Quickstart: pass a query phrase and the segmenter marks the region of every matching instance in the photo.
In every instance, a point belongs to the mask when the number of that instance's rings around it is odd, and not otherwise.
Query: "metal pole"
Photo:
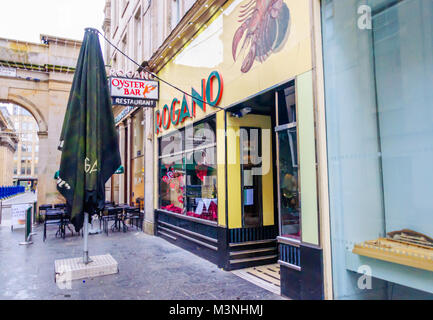
[[[83,259],[83,263],[87,265],[88,264],[92,261],[89,259],[88,248],[88,226],[89,214],[86,212],[84,212],[84,219],[83,230],[84,236],[83,234],[84,240],[84,244]]]

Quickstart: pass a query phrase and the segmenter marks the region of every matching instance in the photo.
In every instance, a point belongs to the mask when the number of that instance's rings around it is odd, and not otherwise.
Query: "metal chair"
[[[103,214],[101,218],[103,224],[103,228],[104,232],[108,235],[108,225],[109,221],[113,221],[115,222],[113,226],[112,225],[112,229],[113,231],[113,227],[117,227],[117,223],[119,222],[119,215],[123,215],[123,208],[109,207],[105,209],[106,213],[107,214]]]
[[[38,222],[41,223],[42,221],[41,216],[45,216],[47,209],[52,209],[52,204],[44,204],[40,206],[39,207],[39,213]],[[43,211],[43,213],[40,212]]]
[[[45,243],[46,237],[46,233],[47,225],[57,225],[59,228],[57,232],[56,233],[56,238],[58,234],[59,235],[64,237],[63,222],[64,211],[63,210],[55,209],[47,209],[45,214],[44,227],[44,231],[43,240]]]
[[[136,228],[142,230],[142,225],[144,217],[144,215],[140,210],[139,208],[129,208],[125,210],[126,212],[126,219],[129,219],[130,221],[130,225],[133,226],[134,226],[134,222],[136,222]]]

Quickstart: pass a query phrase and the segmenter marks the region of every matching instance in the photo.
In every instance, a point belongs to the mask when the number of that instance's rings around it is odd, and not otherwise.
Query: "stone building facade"
[[[22,41],[0,38],[0,66],[3,70],[0,74],[0,102],[15,104],[27,110],[37,122],[37,133],[39,140],[39,159],[37,168],[38,188],[38,204],[65,202],[57,190],[54,175],[59,168],[61,153],[57,148],[73,78],[78,55],[81,47],[81,41],[62,38],[45,35],[41,35],[41,43],[31,43]]]
[[[127,109],[129,107],[113,106],[113,110],[119,135],[121,157],[125,173],[113,176],[106,186],[106,198],[116,203],[138,203],[145,213],[144,231],[150,234],[154,233],[153,188],[154,184],[153,175],[154,169],[153,146],[153,110],[149,108],[145,109]],[[146,64],[155,56],[162,45],[167,38],[194,4],[196,0],[125,0],[121,1],[113,0],[106,0],[103,28],[106,37],[116,46],[139,64]],[[106,42],[104,54],[109,69],[128,71],[136,71],[138,67]],[[152,71],[156,66],[148,66]]]
[[[19,141],[18,136],[15,131],[10,116],[6,107],[0,107],[0,186],[11,186],[13,183],[13,171],[14,163],[13,156],[16,150]]]

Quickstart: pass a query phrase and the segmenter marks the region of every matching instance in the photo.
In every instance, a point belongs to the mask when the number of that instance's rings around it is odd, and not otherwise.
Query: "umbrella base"
[[[115,274],[119,273],[117,261],[109,254],[105,254],[107,255],[92,256],[88,264],[83,263],[83,258],[77,258],[58,260],[55,261],[55,282],[60,283],[70,283],[71,281]]]

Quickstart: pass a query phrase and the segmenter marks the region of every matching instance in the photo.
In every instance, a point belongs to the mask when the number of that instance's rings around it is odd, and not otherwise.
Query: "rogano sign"
[[[187,118],[195,118],[197,106],[205,113],[207,105],[214,107],[218,106],[221,100],[224,87],[222,75],[217,71],[213,71],[209,76],[207,80],[202,79],[201,84],[201,94],[193,88],[191,90],[190,104],[185,94],[183,96],[182,103],[176,98],[174,97],[169,107],[166,103],[162,109],[163,110],[157,110],[155,114],[155,132],[158,134],[165,130],[169,129],[171,125],[176,126],[183,123]]]

